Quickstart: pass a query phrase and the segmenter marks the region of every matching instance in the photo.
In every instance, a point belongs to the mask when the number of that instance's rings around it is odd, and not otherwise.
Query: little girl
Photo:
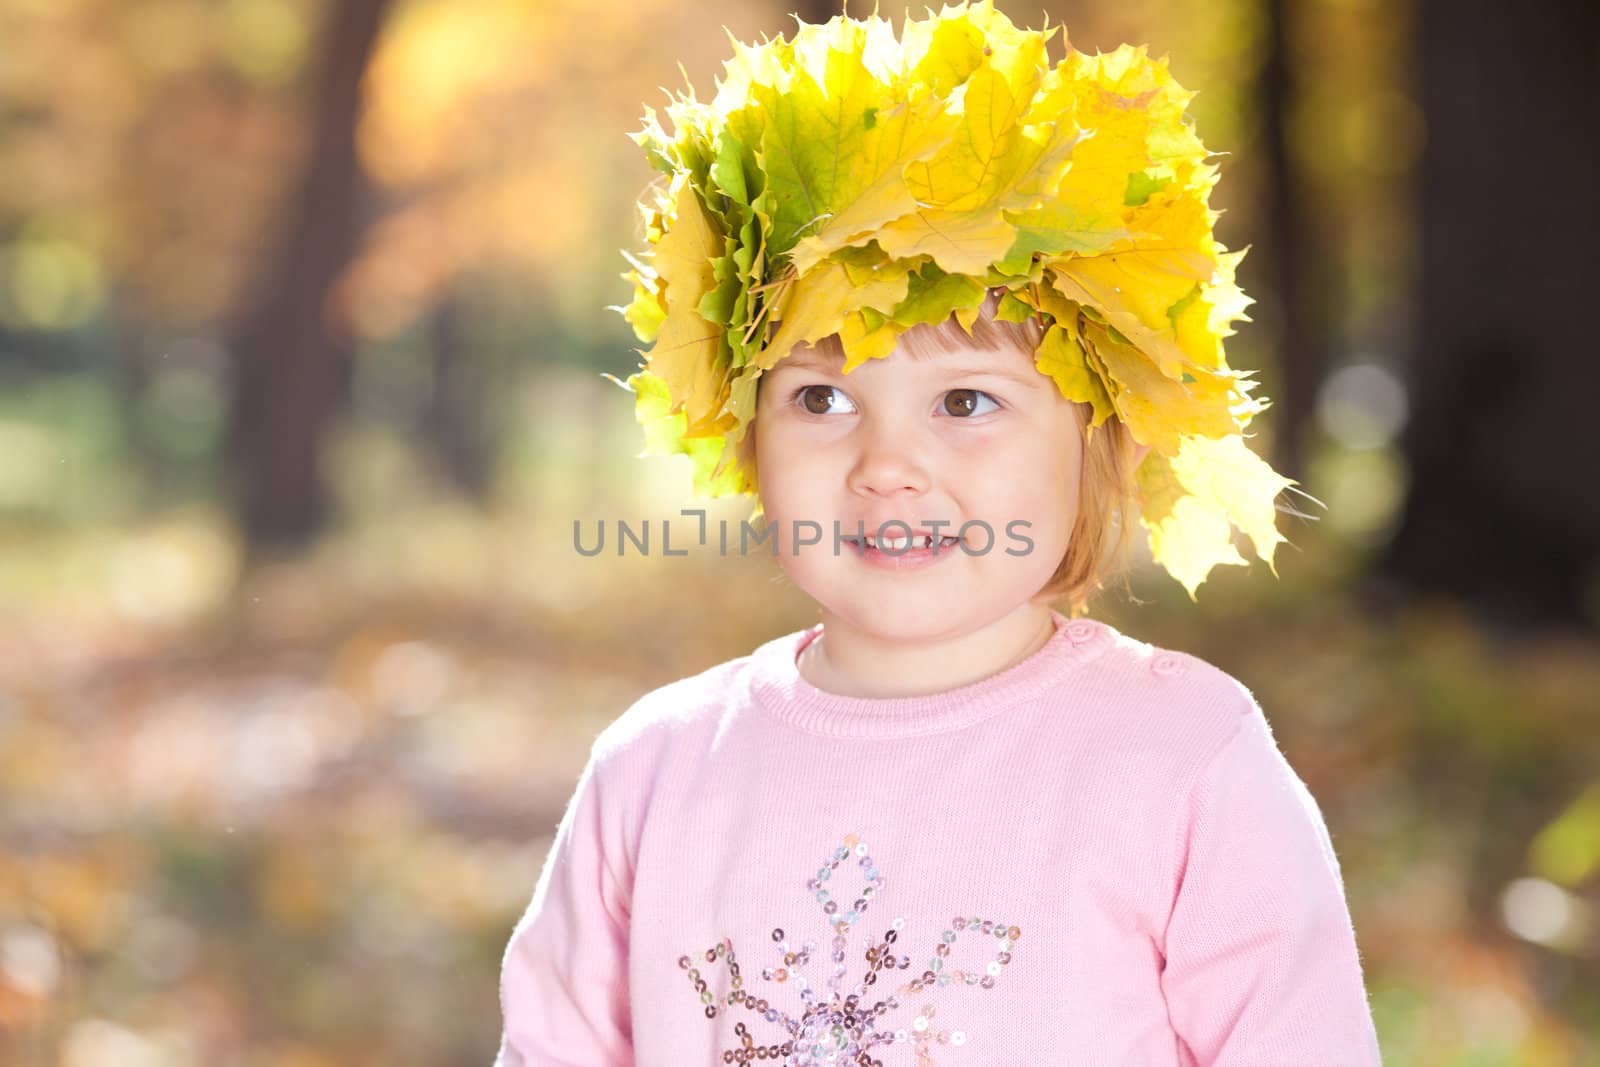
[[[675,99],[671,138],[650,117],[638,140],[666,176],[645,206],[649,261],[635,260],[629,322],[653,348],[629,383],[651,452],[688,454],[701,495],[753,494],[783,573],[818,604],[819,623],[643,696],[597,738],[503,963],[501,1067],[693,1067],[767,1060],[791,1065],[1185,1067],[1367,1067],[1381,1062],[1338,863],[1318,805],[1280,753],[1263,712],[1245,685],[1202,659],[1148,645],[1082,613],[1119,561],[1136,510],[1156,560],[1193,593],[1216,563],[1244,564],[1231,542],[1237,526],[1270,563],[1280,478],[1245,445],[1242,429],[1264,405],[1223,358],[1222,338],[1246,305],[1205,203],[1216,176],[1183,111],[1189,95],[1139,48],[1049,62],[1046,32],[1021,31],[986,3],[948,7],[893,36],[886,21],[840,18],[755,47],[738,44],[712,103]]]

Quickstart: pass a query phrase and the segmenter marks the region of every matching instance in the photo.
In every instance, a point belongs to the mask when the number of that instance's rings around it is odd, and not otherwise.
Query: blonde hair
[[[1067,548],[1050,579],[1032,599],[1052,602],[1065,600],[1070,615],[1077,618],[1112,577],[1125,571],[1136,498],[1134,475],[1135,444],[1125,425],[1113,414],[1087,436],[1090,406],[1076,401],[1072,404],[1080,432],[1088,437],[1084,445],[1077,512]],[[901,349],[913,358],[977,349],[995,351],[1009,345],[1032,358],[1043,338],[1043,330],[1036,316],[1019,323],[994,318],[1004,288],[990,289],[968,334],[954,314],[938,325],[917,325],[901,336]],[[738,456],[756,485],[755,433],[753,420],[739,445]],[[845,355],[837,335],[831,335],[810,346],[841,361]]]

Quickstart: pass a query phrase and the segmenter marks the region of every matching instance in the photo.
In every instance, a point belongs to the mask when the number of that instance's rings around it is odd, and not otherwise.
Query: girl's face
[[[1081,406],[1067,400],[1027,353],[1009,345],[999,350],[976,349],[912,356],[903,346],[884,359],[872,359],[844,376],[842,356],[799,348],[762,377],[754,429],[760,497],[777,539],[779,563],[791,580],[841,623],[887,640],[936,639],[970,633],[1020,611],[1039,610],[1030,601],[1053,575],[1065,552],[1076,515],[1083,454]],[[848,541],[834,548],[834,522],[843,537],[854,537],[860,524],[874,538],[890,519],[920,531],[962,536],[962,545],[946,544],[936,552],[859,552]],[[884,530],[887,537],[905,536],[904,525]],[[816,544],[798,544],[797,523],[802,537],[821,538]]]

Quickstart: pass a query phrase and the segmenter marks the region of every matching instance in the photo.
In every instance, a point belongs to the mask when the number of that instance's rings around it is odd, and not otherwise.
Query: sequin
[[[923,1004],[910,1027],[880,1028],[879,1020],[907,1006],[901,996],[954,986],[992,989],[1021,930],[982,916],[958,916],[935,939],[928,969],[896,986],[889,980],[877,991],[879,977],[911,969],[911,956],[889,951],[908,925],[904,916],[895,917],[880,938],[864,947],[866,967],[850,993],[842,989],[848,966],[850,936],[888,882],[857,835],[850,833],[805,886],[821,905],[831,936],[826,994],[814,992],[802,971],[810,962],[817,943],[808,939],[796,953],[780,926],[770,932],[782,965],[761,968],[761,980],[794,986],[804,1007],[798,1018],[744,990],[732,939],[724,938],[704,953],[706,962],[726,961],[734,990],[719,998],[686,954],[678,957],[678,967],[686,971],[705,1017],[714,1020],[720,1013],[743,1008],[758,1020],[779,1029],[762,1045],[742,1020],[734,1023],[737,1045],[721,1051],[724,1064],[773,1059],[795,1067],[814,1065],[883,1064],[871,1051],[886,1044],[913,1043],[917,1067],[936,1067],[931,1046],[966,1043],[966,1031],[934,1028],[935,1003]],[[844,913],[822,884],[852,854],[866,885]],[[972,961],[965,948],[975,943],[966,935],[993,934],[998,952],[990,962]],[[981,963],[982,970],[948,967],[955,955],[963,963]]]

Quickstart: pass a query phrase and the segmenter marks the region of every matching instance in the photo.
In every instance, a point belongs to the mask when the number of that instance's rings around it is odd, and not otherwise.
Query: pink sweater
[[[824,693],[800,677],[795,658],[821,624],[643,696],[597,738],[531,898],[505,952],[500,988],[505,1030],[495,1067],[692,1067],[751,1062],[958,1067],[1365,1067],[1381,1062],[1338,863],[1318,805],[1281,753],[1260,707],[1242,683],[1204,660],[1132,639],[1104,623],[1057,614],[1053,639],[1019,665],[961,688],[922,698],[866,699]]]

